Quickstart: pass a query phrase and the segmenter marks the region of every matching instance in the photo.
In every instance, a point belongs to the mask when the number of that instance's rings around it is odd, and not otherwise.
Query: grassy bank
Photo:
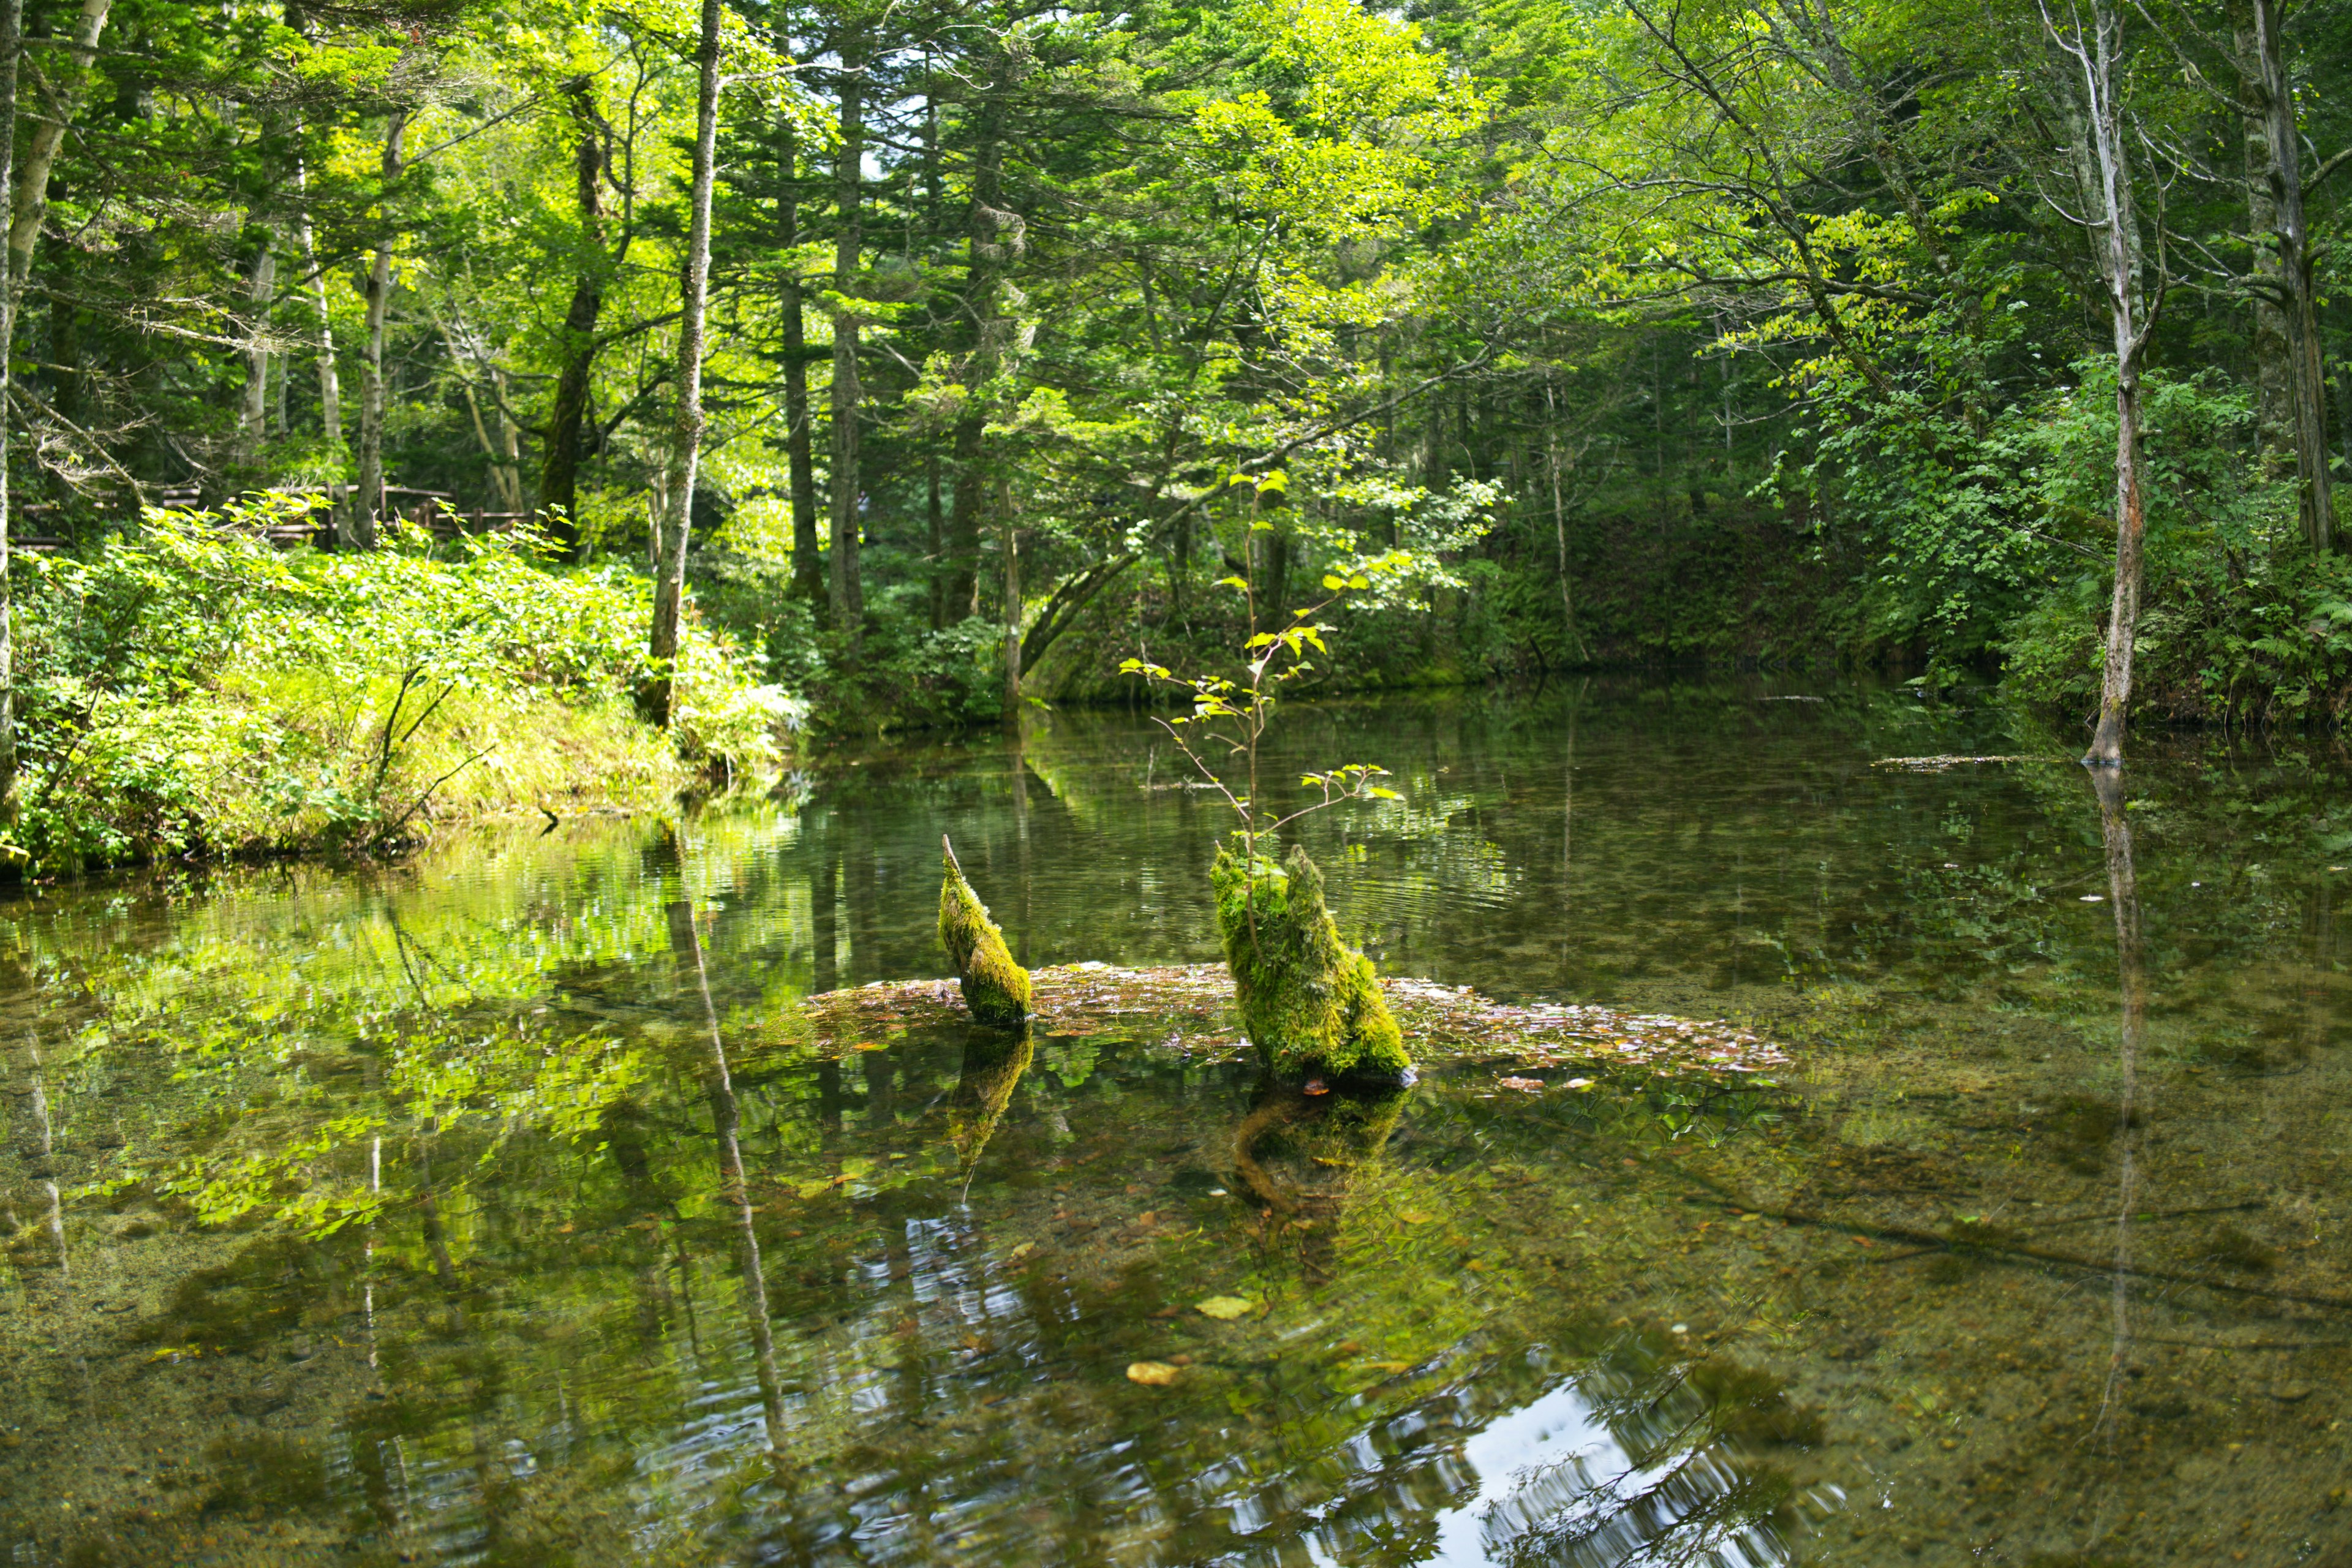
[[[392,848],[428,836],[435,824],[505,813],[651,804],[705,776],[725,777],[774,763],[795,706],[779,688],[759,684],[729,645],[690,623],[681,660],[679,721],[666,733],[637,720],[630,695],[646,675],[650,584],[625,569],[558,569],[530,535],[443,543],[412,533],[364,555],[277,550],[263,533],[268,509],[232,507],[218,514],[158,513],[86,554],[25,558],[17,563],[18,702],[24,771],[21,818],[8,837],[12,871],[33,877],[171,857]]]

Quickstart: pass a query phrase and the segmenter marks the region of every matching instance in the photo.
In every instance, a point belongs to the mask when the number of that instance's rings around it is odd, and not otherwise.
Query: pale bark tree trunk
[[[563,326],[563,355],[542,454],[539,500],[567,558],[576,558],[582,542],[577,519],[577,482],[583,427],[591,397],[595,330],[601,314],[603,275],[599,262],[584,263],[575,279]],[[593,83],[583,76],[566,82],[564,91],[575,134],[576,200],[581,220],[583,252],[604,247],[601,184],[603,174],[602,124],[595,110]]]
[[[705,422],[701,386],[709,262],[721,19],[720,0],[702,0],[698,56],[698,75],[697,139],[693,154],[691,207],[683,279],[678,365],[678,403],[665,484],[667,516],[663,531],[664,555],[657,576],[649,650],[653,671],[641,704],[649,721],[667,728],[674,709],[674,666],[680,640],[679,625],[699,447]]]
[[[321,431],[329,454],[340,455],[344,445],[340,386],[326,280],[317,262],[313,226],[307,193],[307,163],[298,153],[295,163],[295,178],[298,198],[296,234],[301,265],[310,283],[312,309],[316,314],[317,369],[320,404]],[[347,501],[335,501],[330,505],[336,534],[340,538],[348,527],[341,521],[348,510]]]
[[[833,326],[831,520],[831,607],[834,626],[854,651],[859,643],[863,618],[863,594],[860,559],[861,493],[858,366],[859,322],[851,309],[836,308]],[[834,289],[846,302],[857,286],[862,244],[863,58],[856,43],[843,47],[839,108],[840,145],[835,164],[838,217]]]
[[[384,226],[362,283],[365,309],[356,491],[344,516],[349,532],[337,542],[345,549],[372,550],[377,546],[385,481],[383,447],[387,399],[383,365],[394,236],[390,230],[391,217],[388,212],[381,219]],[[400,176],[406,110],[394,110],[387,130],[381,168],[386,201]]]
[[[254,459],[266,435],[270,361],[269,325],[276,288],[278,237],[274,229],[265,235],[262,247],[254,260],[248,279],[248,298],[252,317],[245,355],[247,374],[240,411],[240,453],[248,462]]]
[[[788,117],[782,130],[778,243],[789,259],[778,303],[782,320],[789,490],[793,530],[792,595],[823,610],[827,595],[816,517],[802,279],[795,253],[800,243],[797,136]]]
[[[8,442],[14,423],[9,405],[9,370],[19,295],[12,275],[0,278],[0,830],[15,826],[20,813],[19,767],[15,722],[13,616],[8,533],[10,466]],[[24,0],[0,0],[0,192],[11,191],[17,115],[17,89]]]
[[[2045,6],[2042,16],[2048,37],[2065,58],[2063,89],[2072,104],[2074,161],[2117,361],[2116,539],[2114,584],[2105,642],[2099,713],[2086,763],[2119,767],[2130,692],[2136,634],[2144,572],[2145,510],[2143,490],[2140,382],[2146,349],[2162,292],[2152,304],[2143,294],[2139,233],[2133,191],[2126,113],[2121,102],[2121,19],[2111,0],[2091,0],[2086,12],[2062,30]]]

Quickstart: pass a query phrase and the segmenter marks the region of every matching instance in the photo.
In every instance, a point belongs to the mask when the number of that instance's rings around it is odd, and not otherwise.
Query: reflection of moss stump
[[[1221,847],[1211,872],[1223,947],[1236,986],[1244,1028],[1271,1070],[1285,1074],[1359,1075],[1394,1078],[1411,1070],[1399,1028],[1380,991],[1370,959],[1345,947],[1325,901],[1321,876],[1302,848],[1294,847],[1282,867],[1262,854],[1247,878],[1236,847]]]
[[[956,968],[966,1004],[976,1020],[1001,1027],[1017,1027],[1032,1011],[1030,973],[1013,961],[1000,931],[963,877],[950,846],[943,836],[944,878],[940,904],[939,935]]]

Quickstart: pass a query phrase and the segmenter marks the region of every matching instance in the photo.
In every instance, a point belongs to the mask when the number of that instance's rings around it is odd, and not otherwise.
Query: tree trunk
[[[780,310],[782,321],[788,467],[793,553],[791,594],[824,613],[828,608],[826,584],[816,518],[803,311],[803,289],[796,254],[799,245],[797,137],[788,116],[782,128],[778,242],[788,261],[781,290]]]
[[[13,423],[9,416],[8,385],[17,306],[21,296],[12,274],[0,277],[0,830],[15,826],[20,813],[19,768],[15,723],[13,615],[8,535],[10,472],[8,442]],[[12,190],[17,115],[17,91],[24,0],[0,0],[0,194]]]
[[[318,266],[312,220],[308,202],[307,163],[298,151],[294,173],[298,197],[296,234],[302,268],[310,282],[311,307],[317,318],[317,367],[320,402],[321,432],[330,455],[341,455],[343,438],[340,386],[325,276]],[[331,508],[340,537],[348,526],[341,521],[349,508],[339,501]]]
[[[2300,173],[2300,152],[2292,87],[2285,71],[2275,0],[2250,0],[2262,85],[2269,152],[2268,180],[2287,343],[2287,383],[2297,465],[2301,519],[2306,542],[2315,551],[2326,552],[2332,547],[2332,501],[2326,426],[2325,381],[2315,302],[2315,285]]]
[[[2069,89],[2077,99],[2074,158],[2117,361],[2116,535],[2115,571],[2098,720],[2085,763],[2120,766],[2144,565],[2145,516],[2141,468],[2140,375],[2154,312],[2141,289],[2141,255],[2129,158],[2129,128],[2119,97],[2117,54],[2122,23],[2110,0],[2093,0],[2088,28],[2050,35],[2080,74]]]
[[[338,542],[344,548],[364,550],[375,549],[383,512],[384,477],[383,442],[387,401],[383,370],[387,309],[391,287],[392,219],[387,212],[381,220],[385,225],[362,285],[365,307],[357,485],[348,514],[349,536]],[[382,160],[383,181],[386,202],[402,172],[402,147],[407,110],[394,110],[387,132]]]
[[[1009,481],[1000,478],[997,485],[1003,570],[1001,617],[1003,646],[1004,718],[1008,723],[1017,723],[1020,710],[1022,671],[1022,618],[1023,605],[1018,551],[1018,532],[1011,502]]]
[[[962,380],[968,396],[953,434],[954,509],[946,542],[949,568],[946,591],[948,614],[958,617],[978,613],[979,554],[982,518],[989,497],[984,433],[988,416],[987,389],[1000,370],[1006,326],[1000,309],[1001,285],[1024,241],[1020,219],[1001,206],[1005,97],[1013,67],[1006,52],[1000,50],[977,109],[967,230],[967,293],[975,326]]]
[[[947,623],[947,586],[945,575],[943,525],[940,464],[935,451],[926,457],[926,491],[929,557],[929,618],[932,630],[943,629]]]
[[[70,69],[56,69],[50,79],[59,84],[51,94],[28,139],[22,164],[16,171],[11,194],[10,279],[20,299],[32,268],[35,247],[45,219],[50,171],[68,129],[110,9],[110,0],[83,0],[67,51]]]
[[[835,310],[833,328],[831,521],[831,608],[834,626],[854,652],[859,643],[864,616],[860,556],[861,498],[858,362],[859,322],[846,305],[858,283],[862,245],[863,58],[855,43],[843,47],[839,110],[840,147],[835,159],[835,192],[839,217],[834,289],[845,303]]]
[[[649,648],[653,671],[640,703],[649,721],[667,728],[674,708],[674,666],[678,647],[684,572],[689,540],[699,445],[705,421],[701,386],[709,277],[722,8],[719,0],[702,0],[698,53],[698,78],[697,138],[693,155],[691,208],[683,277],[678,364],[678,403],[665,482],[664,554],[656,582]]]
[[[252,316],[245,354],[247,376],[242,394],[239,420],[239,452],[245,461],[254,461],[266,434],[269,363],[268,326],[275,292],[278,239],[276,233],[266,231],[249,273],[247,292]]]
[[[2276,216],[2270,182],[2272,164],[2268,115],[2258,109],[2264,94],[2262,55],[2252,16],[2246,0],[2234,0],[2230,8],[2241,94],[2249,110],[2242,115],[2242,142],[2249,235],[2253,242],[2247,282],[2251,295],[2257,441],[2266,471],[2274,479],[2284,466],[2294,441],[2293,406],[2289,385],[2289,348],[2276,250],[2263,241],[2276,230]]]
[[[592,389],[595,331],[601,315],[604,239],[600,187],[603,176],[602,128],[594,106],[593,81],[580,76],[566,83],[564,90],[577,139],[574,163],[583,264],[576,276],[562,330],[563,355],[542,453],[539,503],[566,559],[577,559],[582,543],[577,516],[577,485],[583,438]]]

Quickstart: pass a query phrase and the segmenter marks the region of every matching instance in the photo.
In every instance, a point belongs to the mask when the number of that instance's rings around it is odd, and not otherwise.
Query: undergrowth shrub
[[[530,806],[642,799],[701,770],[730,773],[771,763],[800,708],[777,687],[754,683],[731,648],[689,620],[678,668],[677,724],[667,736],[636,720],[629,698],[646,674],[650,584],[625,569],[554,569],[533,535],[464,539],[438,548],[413,531],[366,554],[278,551],[260,531],[288,503],[267,500],[200,515],[149,511],[140,527],[80,555],[28,558],[20,563],[18,685],[24,807],[11,858],[34,872],[184,854],[334,846],[373,847],[418,837],[432,819]]]

